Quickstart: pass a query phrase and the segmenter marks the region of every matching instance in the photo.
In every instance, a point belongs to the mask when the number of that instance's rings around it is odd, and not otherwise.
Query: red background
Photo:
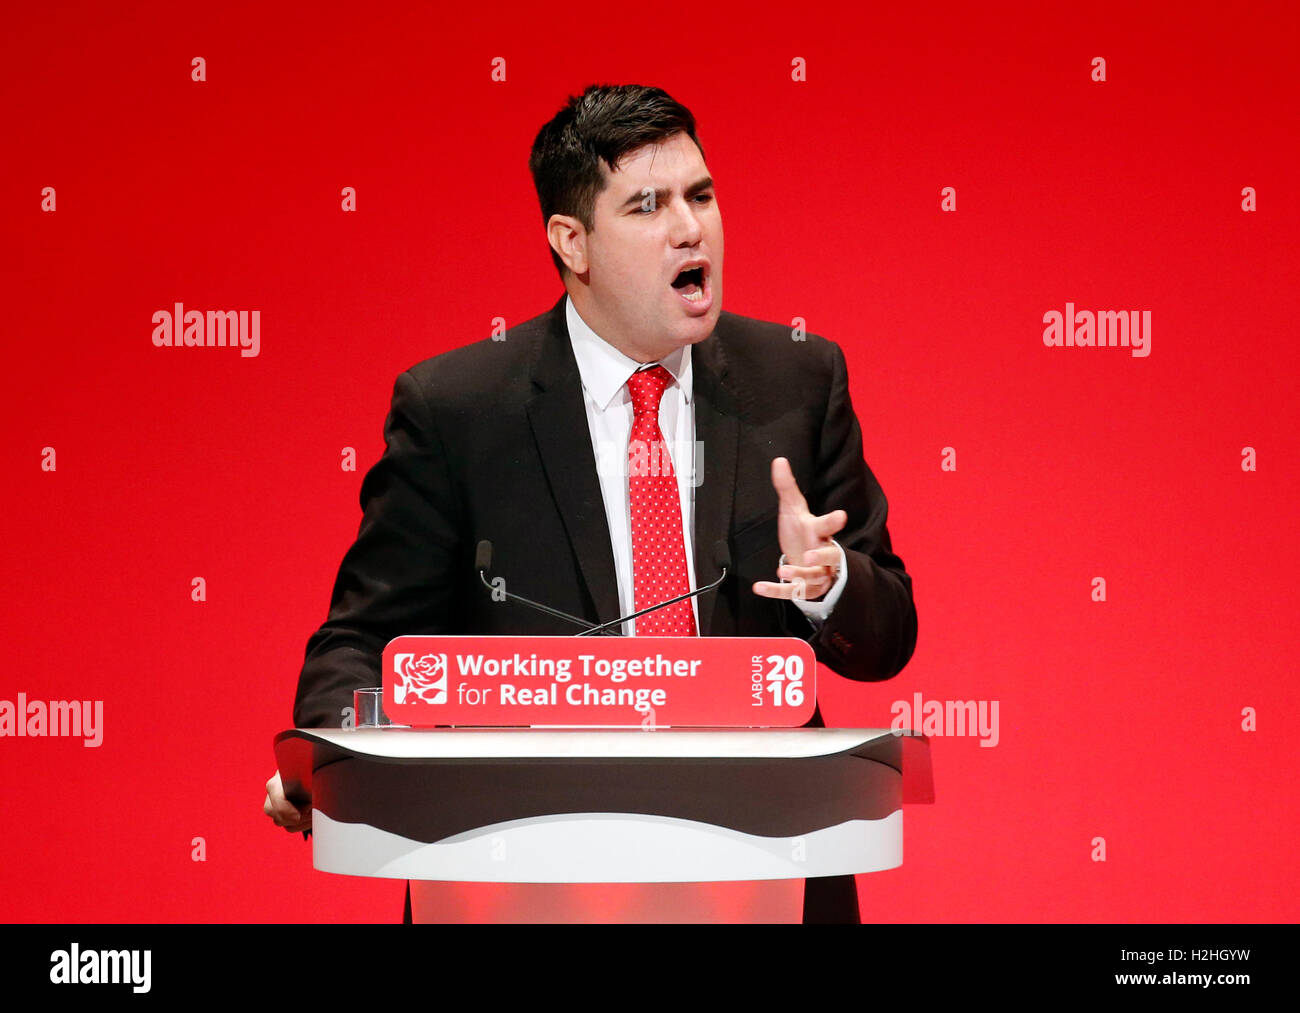
[[[1131,3],[882,9],[861,5],[509,8],[505,5],[143,4],[30,5],[7,15],[1,58],[6,154],[0,165],[6,363],[0,373],[4,476],[5,698],[104,700],[105,744],[88,750],[77,739],[0,739],[0,919],[40,921],[381,920],[400,918],[402,883],[314,873],[304,841],[272,827],[260,811],[274,733],[287,726],[305,640],[323,619],[336,568],[357,527],[360,476],[382,451],[381,429],[395,375],[418,360],[543,312],[559,295],[526,165],[532,137],[568,95],[595,81],[657,83],[695,112],[726,223],[726,309],[807,327],[844,345],[868,460],[890,499],[893,543],[914,577],[921,635],[913,662],[892,682],[857,685],[823,675],[822,706],[830,725],[887,727],[893,700],[999,700],[1000,744],[957,737],[933,741],[937,804],[907,809],[906,865],[858,880],[865,920],[1293,920],[1297,914],[1295,754],[1296,474],[1296,6],[1180,4],[1136,11]],[[152,347],[150,315],[178,300],[193,308],[261,309],[262,353]],[[1152,353],[1043,347],[1043,312],[1078,307],[1152,311]],[[957,212],[939,211],[943,186],[957,188]],[[339,470],[344,446],[357,448],[359,471]],[[340,211],[342,187],[357,188],[358,211]],[[1242,212],[1242,187],[1258,189],[1258,212]],[[1242,447],[1257,448],[1259,471],[1242,472]],[[793,57],[807,59],[807,83],[789,80]],[[190,601],[192,577],[207,579],[208,601]],[[190,81],[192,57],[207,59],[207,82]],[[1090,600],[1093,577],[1107,578],[1108,602]],[[1107,58],[1107,81],[1090,81],[1092,57]],[[40,471],[42,447],[56,448],[58,471]],[[1241,730],[1242,708],[1258,709],[1258,732]],[[44,186],[57,188],[57,212],[40,211]],[[941,471],[941,448],[956,448],[958,471]],[[1107,862],[1091,861],[1093,837],[1107,839]],[[191,861],[193,837],[206,839],[207,861]],[[506,58],[507,82],[489,78],[496,56]]]

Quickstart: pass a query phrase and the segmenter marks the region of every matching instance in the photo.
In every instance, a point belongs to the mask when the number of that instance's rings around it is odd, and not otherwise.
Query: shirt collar
[[[566,296],[566,319],[571,342],[584,388],[601,411],[606,410],[625,385],[629,377],[644,366],[621,352],[594,332],[579,315],[570,297]],[[687,344],[676,349],[659,361],[681,389],[688,405],[692,397],[691,345]]]

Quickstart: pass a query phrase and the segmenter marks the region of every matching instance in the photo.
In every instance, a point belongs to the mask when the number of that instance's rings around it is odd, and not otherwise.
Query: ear
[[[580,220],[571,216],[556,214],[551,216],[547,224],[547,238],[552,248],[575,276],[585,275],[588,270],[587,251],[587,230]]]

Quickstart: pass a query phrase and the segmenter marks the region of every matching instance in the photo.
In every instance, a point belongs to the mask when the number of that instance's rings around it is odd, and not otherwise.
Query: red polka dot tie
[[[672,377],[662,365],[633,373],[626,385],[633,401],[634,417],[629,439],[628,470],[635,611],[690,591],[684,545],[681,503],[677,480],[658,422],[660,400]],[[692,602],[688,599],[634,620],[637,636],[696,636]]]

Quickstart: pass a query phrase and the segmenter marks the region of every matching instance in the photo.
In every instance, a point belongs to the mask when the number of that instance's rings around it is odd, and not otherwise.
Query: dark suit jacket
[[[574,627],[519,605],[492,601],[473,568],[476,544],[486,538],[494,544],[493,575],[503,575],[509,590],[597,623],[620,616],[613,553],[562,296],[550,311],[513,328],[500,341],[484,340],[423,361],[398,376],[385,429],[386,451],[362,481],[360,533],[341,563],[327,620],[309,640],[293,714],[297,727],[338,726],[355,688],[381,684],[380,657],[388,641],[402,634],[571,634]],[[844,355],[836,344],[811,334],[796,342],[787,327],[723,312],[713,335],[691,348],[697,451],[694,551],[697,587],[717,579],[714,541],[727,540],[733,568],[725,584],[698,599],[700,633],[705,636],[797,636],[810,642],[820,664],[854,680],[884,680],[899,672],[913,653],[917,628],[910,578],[890,546],[885,495],[863,459],[861,429],[850,404]],[[770,479],[771,459],[785,455],[814,514],[844,508],[849,521],[835,537],[845,549],[848,581],[829,619],[817,631],[793,604],[752,594],[755,580],[774,580],[779,555],[776,494]],[[830,887],[835,879],[809,882],[810,893]],[[810,724],[822,727],[819,709]]]

